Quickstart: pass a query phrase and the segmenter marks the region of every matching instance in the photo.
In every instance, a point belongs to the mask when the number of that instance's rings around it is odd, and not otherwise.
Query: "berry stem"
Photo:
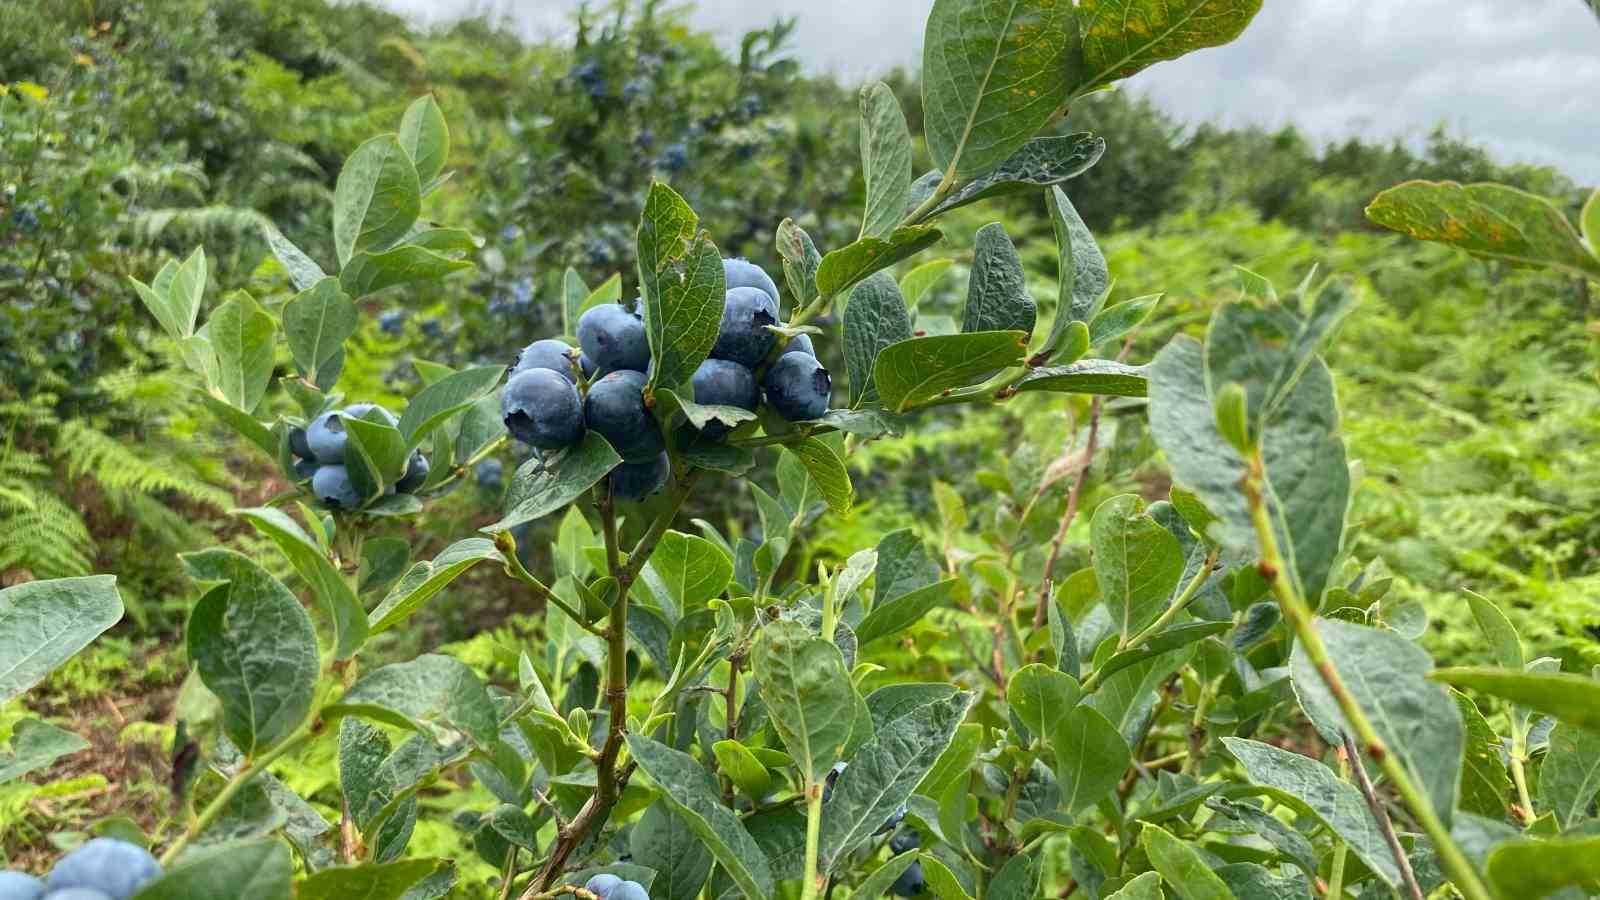
[[[183,833],[164,851],[159,860],[163,868],[169,867],[189,844],[218,818],[230,802],[247,783],[286,754],[297,749],[313,736],[312,720],[308,719],[274,748],[240,768],[229,780],[222,789],[192,821]]]

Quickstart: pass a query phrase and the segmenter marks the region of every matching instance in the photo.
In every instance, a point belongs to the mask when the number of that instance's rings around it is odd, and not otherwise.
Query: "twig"
[[[1051,547],[1042,575],[1039,600],[1034,619],[1034,629],[1045,627],[1048,608],[1052,601],[1051,594],[1054,572],[1065,537],[1076,516],[1083,491],[1093,464],[1093,459],[1097,444],[1102,399],[1097,398],[1092,402],[1084,465],[1079,471],[1069,494],[1066,508],[1057,530],[1051,542]]]
[[[1380,799],[1377,795],[1361,761],[1358,749],[1349,734],[1342,734],[1344,751],[1350,759],[1356,782],[1398,867],[1402,879],[1412,900],[1425,900],[1407,856],[1394,830],[1392,822]]]

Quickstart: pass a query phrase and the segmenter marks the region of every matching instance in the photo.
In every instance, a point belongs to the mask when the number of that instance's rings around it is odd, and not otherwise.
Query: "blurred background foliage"
[[[0,583],[97,571],[119,573],[130,619],[31,700],[45,714],[71,716],[128,770],[57,772],[51,786],[15,785],[0,793],[0,817],[105,815],[104,780],[147,786],[160,777],[160,741],[143,722],[169,721],[178,696],[175,638],[195,597],[174,556],[216,537],[246,549],[253,538],[226,514],[284,490],[265,461],[227,439],[152,348],[158,333],[127,287],[203,240],[212,262],[213,301],[235,288],[270,297],[287,283],[259,237],[266,218],[320,259],[338,160],[430,90],[451,120],[454,179],[430,197],[426,216],[467,226],[482,240],[475,270],[424,291],[395,289],[366,310],[343,377],[351,397],[392,403],[414,387],[414,358],[456,364],[509,361],[525,342],[560,330],[562,275],[571,266],[591,287],[618,273],[633,296],[633,226],[650,179],[668,179],[694,206],[721,249],[777,270],[772,229],[791,216],[828,249],[854,238],[861,193],[854,87],[807,74],[788,52],[786,22],[747,36],[731,55],[654,1],[596,6],[562,45],[528,43],[482,19],[426,30],[369,5],[311,0],[103,0],[0,4]],[[1183,126],[1137,95],[1112,91],[1080,103],[1061,128],[1104,135],[1109,152],[1067,191],[1102,243],[1117,281],[1111,302],[1164,290],[1163,306],[1125,351],[1140,363],[1178,329],[1195,330],[1238,290],[1234,265],[1262,273],[1287,290],[1314,267],[1355,277],[1363,300],[1332,351],[1351,454],[1363,467],[1353,540],[1359,559],[1382,558],[1395,578],[1390,602],[1427,615],[1431,648],[1443,663],[1471,662],[1481,653],[1462,590],[1476,590],[1508,609],[1535,651],[1589,665],[1600,652],[1600,386],[1595,382],[1597,304],[1585,282],[1481,261],[1375,230],[1361,212],[1376,191],[1408,178],[1502,181],[1555,199],[1574,213],[1584,192],[1555,170],[1503,163],[1441,129],[1419,148],[1357,137],[1322,147],[1295,131]],[[973,551],[1000,507],[1027,509],[1014,547],[1023,565],[1040,565],[1064,504],[1089,410],[1053,395],[1024,395],[996,409],[930,413],[907,438],[856,447],[850,461],[863,502],[852,517],[818,522],[804,559],[840,559],[893,528],[915,527],[949,556]],[[528,601],[492,572],[458,580],[409,634],[387,637],[410,651],[442,647],[490,670],[539,626]],[[1042,205],[1032,195],[952,214],[935,254],[955,262],[918,308],[926,321],[959,309],[974,230],[998,215],[1023,251],[1034,294],[1047,309],[1054,297],[1055,249]],[[1137,410],[1110,406],[1083,506],[1128,488],[1163,497],[1166,482]],[[418,559],[495,517],[506,478],[488,466],[410,527]],[[882,661],[905,675],[960,670],[962,653],[933,638],[891,648]],[[753,519],[746,490],[711,491],[691,513],[748,533]],[[915,75],[889,74],[915,132],[922,118]],[[548,564],[550,533],[538,529],[523,538],[532,563]],[[31,840],[26,827],[7,834],[9,851]]]

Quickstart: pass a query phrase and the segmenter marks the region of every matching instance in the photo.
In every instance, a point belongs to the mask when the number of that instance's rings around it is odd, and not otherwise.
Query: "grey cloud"
[[[1128,82],[1128,89],[1149,93],[1159,105],[1186,121],[1275,126],[1291,122],[1319,141],[1356,134],[1379,141],[1397,137],[1416,143],[1441,122],[1454,133],[1485,145],[1501,159],[1556,165],[1581,182],[1600,183],[1600,34],[1600,20],[1577,0],[1270,0],[1239,42],[1151,68]],[[921,27],[933,0],[699,0],[691,19],[732,47],[746,30],[765,26],[781,15],[799,19],[793,49],[813,69],[856,81],[898,65],[915,66],[920,58]],[[467,12],[499,13],[525,34],[550,37],[567,32],[576,0],[384,0],[389,6],[436,20]]]

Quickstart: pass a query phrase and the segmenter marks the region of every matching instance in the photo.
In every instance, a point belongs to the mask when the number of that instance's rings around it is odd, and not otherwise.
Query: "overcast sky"
[[[1600,185],[1600,23],[1582,0],[1269,0],[1239,41],[1149,69],[1125,83],[1129,90],[1148,92],[1160,105],[1185,121],[1275,125],[1290,121],[1320,140],[1357,134],[1371,138],[1403,137],[1416,143],[1438,123],[1484,145],[1502,159],[1557,165],[1581,182]],[[918,64],[923,23],[933,0],[698,0],[691,20],[733,47],[748,29],[766,26],[778,15],[799,18],[791,49],[811,67],[857,81],[898,64]],[[379,0],[391,7],[435,19],[471,12],[499,12],[529,36],[564,35],[578,0]]]

